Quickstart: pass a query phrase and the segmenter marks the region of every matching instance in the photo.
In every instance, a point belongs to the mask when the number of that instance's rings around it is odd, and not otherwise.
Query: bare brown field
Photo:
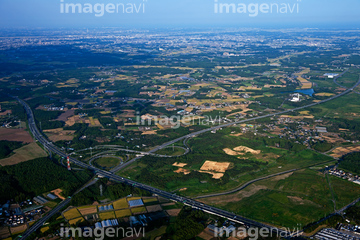
[[[14,129],[0,128],[0,140],[13,141],[17,141],[25,143],[29,143],[33,142],[33,139],[29,133],[23,129]]]
[[[23,225],[15,227],[12,227],[10,228],[11,234],[15,235],[13,234],[18,234],[24,232],[27,228],[26,224],[23,224]]]
[[[333,150],[331,156],[338,158],[342,157],[342,156],[352,152],[355,152],[360,151],[360,146],[352,146],[350,147],[339,147]]]
[[[224,173],[218,173],[207,171],[203,171],[201,170],[198,172],[211,174],[213,179],[219,179],[224,176]]]
[[[232,150],[228,148],[223,149],[223,151],[227,154],[232,156],[241,155],[245,155],[247,153],[256,154],[256,155],[261,153],[261,151],[259,150],[255,150],[245,146],[240,146],[236,147]]]
[[[6,116],[8,114],[12,114],[12,110],[7,110],[5,111],[1,113],[0,112],[0,116]]]
[[[223,173],[229,168],[230,164],[229,162],[222,162],[206,161],[200,169],[201,170],[205,171],[209,171],[222,172]]]
[[[168,214],[169,215],[173,217],[175,217],[180,213],[181,209],[169,209],[171,210],[166,210],[166,211]]]
[[[184,175],[190,174],[190,171],[186,169],[180,168],[177,170],[173,172],[178,173],[184,173]]]
[[[180,167],[181,167],[181,168],[186,166],[188,164],[184,163],[179,163],[175,162],[173,165],[173,166]]]
[[[64,200],[65,200],[65,197],[62,196],[61,193],[63,190],[59,188],[60,189],[56,189],[50,192],[52,193],[58,197],[59,199]]]
[[[248,147],[244,146],[239,146],[235,148],[232,150],[243,152],[249,153],[247,152],[254,154],[259,154],[262,152],[259,150],[254,150]]]
[[[44,130],[45,133],[47,133],[48,138],[52,141],[54,142],[62,140],[68,141],[73,140],[74,136],[73,136],[75,132],[74,130],[63,130],[63,128],[60,128],[56,129]]]
[[[38,158],[45,157],[47,156],[47,153],[34,142],[29,144],[18,149],[14,150],[14,154],[8,158],[2,159],[0,161],[0,165],[5,166],[11,165],[15,165],[19,163],[31,160]]]
[[[162,209],[160,205],[155,205],[151,206],[147,206],[146,208],[149,213],[152,212],[162,211]]]
[[[81,214],[81,215],[85,216],[84,215],[94,214],[97,213],[97,207],[95,206],[87,206],[89,207],[85,207],[83,208],[79,207],[78,209]]]
[[[311,69],[307,68],[305,69],[304,70],[300,72],[295,74],[302,85],[302,89],[308,89],[312,88],[312,82],[311,82],[301,76],[310,72],[310,70]]]
[[[222,150],[224,151],[224,152],[229,155],[234,156],[239,155],[238,152],[236,152],[228,148],[226,148]]]
[[[61,121],[67,122],[65,121],[67,121],[69,117],[73,116],[75,112],[75,110],[71,109],[72,110],[68,110],[61,114],[56,120]]]
[[[281,175],[271,178],[271,181],[276,181],[283,180],[289,177],[294,173],[292,172],[290,173],[289,173]]]

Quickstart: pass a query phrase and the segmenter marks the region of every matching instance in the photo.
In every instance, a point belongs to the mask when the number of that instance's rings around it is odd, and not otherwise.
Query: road
[[[114,173],[95,168],[97,167],[88,165],[74,158],[70,157],[71,163],[83,168],[92,170],[97,174],[107,178],[113,181],[130,185],[150,192],[157,195],[171,200],[176,202],[180,202],[195,209],[198,209],[208,213],[222,217],[238,223],[261,228],[264,227],[283,236],[289,233],[287,231],[249,219],[243,217],[227,211],[203,204],[194,200],[164,191],[145,184],[140,183],[124,178],[114,174]],[[62,157],[66,158],[67,154],[63,152],[52,143],[47,140],[40,132],[36,126],[33,113],[30,107],[22,100],[16,97],[15,97],[25,108],[28,118],[29,128],[33,135],[45,148],[54,153]],[[31,228],[32,232],[30,230],[25,233],[29,236],[33,232],[35,228]],[[39,223],[35,225],[39,228],[42,224]],[[65,202],[60,205],[65,207],[66,203]],[[47,221],[46,220],[40,222]]]
[[[183,197],[140,183],[116,175],[113,173],[131,164],[143,156],[139,156],[117,167],[110,172],[101,170],[70,157],[70,161],[74,164],[80,167],[91,170],[98,174],[116,182],[127,184],[150,192],[177,202],[181,202],[196,209],[231,220],[235,222],[248,225],[262,228],[265,227],[284,236],[289,234],[287,231],[249,219],[243,217],[227,211],[206,205],[189,198]],[[351,88],[339,94],[322,101],[293,109],[271,114],[256,117],[239,121],[216,126],[193,133],[178,138],[163,144],[163,145],[156,147],[147,153],[153,153],[161,149],[169,146],[177,142],[206,132],[233,125],[270,117],[287,113],[318,105],[333,100],[349,93],[360,84],[360,78],[359,81]],[[62,157],[66,158],[67,154],[63,152],[41,134],[36,125],[33,113],[31,109],[27,103],[17,97],[15,97],[25,108],[28,118],[29,128],[35,138],[47,149],[52,152],[57,154]],[[31,231],[26,231],[31,234]],[[342,74],[338,76],[339,78]]]
[[[256,117],[242,120],[216,126],[209,128],[183,136],[168,142],[156,147],[149,151],[147,152],[149,153],[153,153],[161,149],[169,146],[179,141],[189,138],[193,137],[200,134],[226,127],[236,124],[240,124],[248,122],[265,118],[273,117],[279,115],[284,115],[284,114],[292,112],[301,110],[306,108],[311,107],[322,104],[328,102],[345,95],[353,91],[356,87],[360,85],[360,77],[358,81],[352,88],[350,88],[343,92],[337,95],[335,95],[327,99],[300,107],[289,110],[287,110],[276,113],[269,114]],[[111,172],[117,172],[122,169],[125,168],[141,158],[142,157],[137,157],[127,162],[112,169]],[[337,76],[334,80],[335,81],[340,77],[348,71],[344,71],[343,73]]]

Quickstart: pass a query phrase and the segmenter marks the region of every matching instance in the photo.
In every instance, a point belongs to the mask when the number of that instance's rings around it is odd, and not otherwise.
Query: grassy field
[[[99,213],[99,218],[102,220],[114,219],[116,218],[115,216],[115,212],[113,211],[109,211],[111,212],[107,212]]]
[[[135,208],[132,208],[131,211],[133,214],[142,213],[146,213],[147,211],[145,207],[139,207]]]
[[[71,225],[74,225],[80,221],[81,222],[85,221],[83,217],[78,217],[80,218],[73,219],[69,221],[70,226]]]
[[[104,168],[106,169],[110,169],[118,165],[119,165],[121,160],[117,158],[109,157],[103,157],[105,158],[100,158],[94,161],[94,164]]]
[[[333,160],[331,158],[307,149],[298,152],[272,147],[267,147],[262,139],[243,135],[239,137],[230,135],[231,129],[225,129],[214,134],[206,133],[201,135],[189,141],[192,150],[189,154],[174,159],[146,156],[126,169],[119,173],[123,176],[161,188],[170,191],[178,191],[178,194],[190,196],[197,196],[216,192],[220,192],[235,188],[246,182],[259,177],[292,169],[310,166],[314,164]],[[206,161],[223,162],[229,162],[230,166],[221,179],[213,179],[211,174],[198,172]],[[239,146],[245,146],[261,152],[256,154],[248,152],[240,156],[232,156],[225,153],[223,149],[227,148],[233,149]],[[181,167],[172,166],[175,162],[187,164],[181,168],[185,170],[190,174],[176,173]]]
[[[116,218],[120,218],[125,217],[133,215],[132,214],[130,210],[131,209],[123,209],[125,210],[121,210],[115,211],[116,217]]]
[[[351,119],[360,117],[360,95],[358,94],[352,93],[341,97],[329,102],[313,107],[316,109],[321,109],[321,111],[320,112],[312,113],[316,118],[320,118],[321,117],[326,116],[329,118],[340,118],[338,117]]]
[[[121,209],[128,208],[129,206],[127,202],[126,198],[125,198],[118,200],[113,203],[114,210],[115,209]]]
[[[4,166],[13,165],[23,162],[35,159],[37,158],[46,157],[47,155],[43,149],[36,144],[38,143],[33,142],[18,149],[14,150],[14,154],[12,156],[0,160],[0,165]]]
[[[81,217],[81,215],[78,210],[79,209],[74,208],[70,210],[63,213],[64,216],[67,220]]]
[[[314,170],[307,169],[298,171],[293,173],[258,182],[235,194],[203,199],[204,202],[210,204],[229,210],[250,218],[276,225],[288,227],[296,227],[298,223],[303,226],[317,220],[321,217],[334,211],[334,205],[329,185],[324,174]],[[330,177],[331,184],[336,196],[337,210],[356,199],[360,193],[360,186],[355,184],[335,177]]]
[[[359,70],[355,69],[352,69],[350,70],[337,80],[338,83],[346,87],[352,87],[359,79]]]

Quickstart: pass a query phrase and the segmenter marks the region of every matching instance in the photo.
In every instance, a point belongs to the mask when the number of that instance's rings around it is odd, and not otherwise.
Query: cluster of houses
[[[337,167],[332,167],[334,168],[329,169],[329,174],[333,175],[337,177],[339,177],[346,180],[351,181],[357,184],[360,184],[360,177],[358,175],[354,175],[350,173],[345,172],[342,170],[337,169]]]

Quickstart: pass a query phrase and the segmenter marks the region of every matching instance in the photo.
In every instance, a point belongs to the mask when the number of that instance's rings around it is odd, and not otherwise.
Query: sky
[[[0,0],[0,28],[19,27],[32,28],[43,27],[47,28],[56,27],[72,28],[83,27],[123,27],[127,28],[137,27],[141,28],[154,27],[220,27],[224,26],[233,27],[266,27],[270,28],[299,27],[350,28],[360,28],[359,0],[249,0]],[[66,13],[66,4],[80,4],[82,12],[87,7],[87,13],[80,12],[78,7],[74,13]],[[222,8],[224,13],[219,13],[222,4],[232,4],[237,7],[235,12],[226,13],[226,8]],[[121,3],[126,7],[136,7],[140,12],[124,13],[122,7]],[[268,8],[271,4],[276,4],[280,7],[278,11],[276,5],[272,5],[273,12]],[[282,9],[283,14],[279,12],[283,6],[287,7]],[[105,11],[107,5],[110,11]],[[114,5],[116,10],[111,10]],[[61,12],[62,5],[64,10]],[[262,5],[262,13],[260,10]]]

